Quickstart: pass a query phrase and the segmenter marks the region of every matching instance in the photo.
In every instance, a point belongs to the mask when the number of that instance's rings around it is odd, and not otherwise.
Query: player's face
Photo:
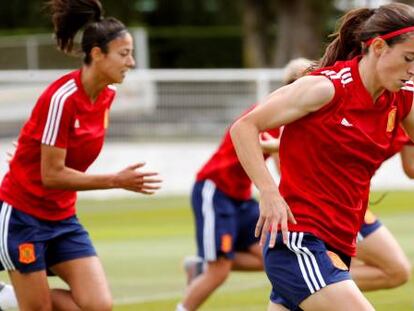
[[[377,66],[379,78],[382,85],[388,90],[394,92],[398,91],[404,85],[405,81],[414,79],[414,36],[412,36],[405,41],[396,44],[390,47],[388,45],[381,54]]]
[[[128,70],[134,67],[135,63],[132,53],[133,53],[133,41],[132,37],[128,32],[124,36],[116,38],[108,43],[108,52],[104,55],[104,59],[100,64],[102,74],[104,74],[109,83],[121,83],[124,79]]]

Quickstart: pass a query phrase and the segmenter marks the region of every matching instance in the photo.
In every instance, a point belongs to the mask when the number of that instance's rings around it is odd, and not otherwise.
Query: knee
[[[231,261],[225,260],[227,261],[222,261],[218,261],[213,263],[209,263],[205,272],[209,276],[214,279],[215,283],[220,284],[224,282],[227,278],[228,277],[231,270]]]
[[[108,296],[109,297],[100,297],[100,299],[96,299],[84,301],[80,304],[80,308],[81,310],[90,311],[112,311],[113,307],[113,302],[112,297]]]
[[[405,260],[395,264],[394,269],[388,273],[390,281],[390,286],[391,288],[399,286],[404,284],[407,283],[411,276],[411,272],[412,270],[411,263],[407,260]]]

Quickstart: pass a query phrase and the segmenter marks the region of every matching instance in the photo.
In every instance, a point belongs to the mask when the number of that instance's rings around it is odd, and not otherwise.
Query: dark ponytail
[[[370,39],[407,27],[414,26],[414,7],[400,3],[391,3],[393,4],[384,5],[376,9],[363,8],[352,10],[343,16],[339,25],[338,31],[331,36],[335,38],[327,47],[323,56],[319,62],[319,67],[331,66],[337,61],[353,59],[353,57],[367,53],[368,49],[365,44]],[[406,39],[409,34],[403,34],[386,40],[387,44],[391,46]]]
[[[339,60],[345,60],[353,58],[353,57],[362,53],[362,47],[359,34],[363,24],[374,14],[374,10],[366,8],[361,8],[359,9],[351,10],[341,18],[337,32],[331,35],[334,39],[327,47],[323,56],[320,61],[319,66],[321,67],[330,66]]]
[[[84,30],[82,38],[81,47],[84,54],[84,63],[90,64],[91,60],[90,54],[92,47],[99,47],[105,54],[108,50],[107,43],[123,35],[127,32],[125,25],[117,19],[111,17],[107,18],[103,18],[103,9],[99,0],[52,0],[47,3],[51,11],[55,35],[59,49],[67,53],[72,52],[75,35],[82,29]]]

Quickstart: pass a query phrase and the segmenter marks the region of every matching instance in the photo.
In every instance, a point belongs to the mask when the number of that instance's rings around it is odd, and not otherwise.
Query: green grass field
[[[193,221],[187,197],[156,197],[144,198],[138,195],[136,199],[93,201],[81,200],[78,207],[79,215],[82,222],[89,231],[105,267],[112,289],[116,304],[115,311],[148,311],[155,310],[160,311],[175,310],[175,305],[180,299],[184,289],[185,279],[181,264],[184,256],[194,254],[195,250]],[[201,309],[205,311],[266,310],[269,291],[269,284],[264,273],[233,273],[229,279]],[[413,224],[414,220],[414,193],[404,192],[392,192],[380,203],[372,209],[395,235],[414,264]],[[378,310],[388,311],[413,310],[414,300],[414,280],[397,289],[370,293],[366,295]],[[51,278],[51,284],[60,284],[55,278]],[[374,199],[380,194],[373,194]],[[0,277],[5,278],[4,273]]]

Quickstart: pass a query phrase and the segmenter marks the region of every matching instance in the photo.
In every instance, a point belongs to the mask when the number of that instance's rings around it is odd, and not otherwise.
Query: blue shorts
[[[235,251],[247,251],[249,247],[258,242],[258,239],[254,237],[255,226],[259,216],[259,207],[257,201],[253,199],[247,200],[236,200],[231,198],[217,188],[213,182],[209,180],[194,183],[192,195],[192,204],[195,220],[198,255],[208,261],[216,261],[218,257],[224,257],[230,259],[234,259]]]
[[[299,304],[308,297],[319,290],[328,285],[342,281],[351,279],[349,272],[350,257],[344,255],[327,247],[325,243],[313,235],[308,233],[298,232],[290,232],[287,246],[283,243],[281,233],[278,233],[276,244],[273,248],[268,248],[268,240],[263,249],[265,268],[266,273],[272,285],[272,291],[269,299],[276,304],[280,304],[291,310],[301,310]]]
[[[76,215],[60,221],[49,221],[41,220],[16,209],[5,202],[0,202],[0,270],[17,270],[22,273],[28,273],[37,271],[46,270],[59,263],[75,259],[97,255],[87,232],[79,222]]]
[[[358,234],[358,238],[357,239],[358,241],[362,240],[374,232],[379,228],[383,225],[382,224],[378,218],[368,209],[367,210],[365,214],[364,221],[362,225]]]

